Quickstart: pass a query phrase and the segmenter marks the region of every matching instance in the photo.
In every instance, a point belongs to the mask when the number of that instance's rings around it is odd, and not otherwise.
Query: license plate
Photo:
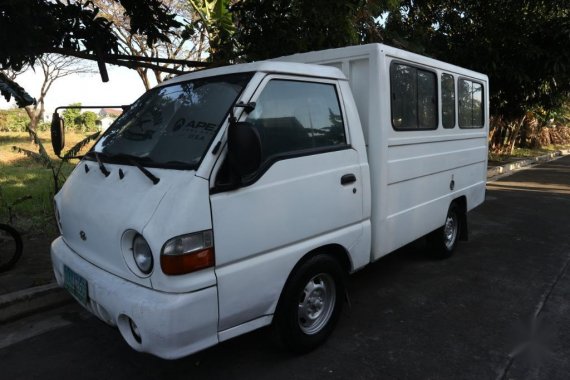
[[[68,267],[64,265],[64,287],[80,302],[86,306],[88,299],[88,285],[86,280]]]

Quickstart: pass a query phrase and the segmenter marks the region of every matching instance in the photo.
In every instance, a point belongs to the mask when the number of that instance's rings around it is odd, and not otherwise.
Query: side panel
[[[382,173],[376,172],[370,174],[380,180],[379,187],[385,193],[380,196],[381,202],[373,202],[373,220],[380,222],[373,225],[373,259],[377,259],[434,230],[443,225],[450,203],[460,197],[466,197],[468,211],[483,202],[486,182],[488,117],[483,128],[462,129],[457,126],[446,130],[442,126],[440,82],[442,72],[453,74],[456,80],[465,73],[442,69],[437,66],[430,66],[421,61],[410,61],[410,55],[404,54],[385,57],[381,72],[381,82],[386,84],[382,89],[383,112],[379,123],[385,131],[384,137],[386,157]],[[390,64],[394,60],[421,67],[436,73],[438,93],[438,128],[433,130],[407,131],[396,131],[392,126],[390,102]],[[488,95],[488,84],[484,75],[476,78],[483,83]],[[485,115],[488,115],[488,101],[485,105]]]
[[[419,176],[390,184],[387,189],[387,197],[391,200],[388,205],[388,215],[379,236],[389,236],[389,239],[380,239],[381,251],[388,253],[410,242],[410,238],[420,237],[440,227],[445,219],[451,200],[465,195],[469,203],[477,199],[477,194],[484,194],[485,186],[485,181],[476,182],[474,180],[485,166],[484,162],[476,162],[465,166]],[[452,180],[454,183],[454,190],[450,189]],[[389,164],[390,169],[396,165]]]
[[[370,76],[370,58],[367,57],[344,61],[343,66],[349,66],[347,67],[349,82],[350,86],[359,115],[362,115],[361,120],[365,141],[368,141],[368,130],[370,123],[370,105],[369,98],[374,95],[370,93],[371,88],[369,85],[369,81],[373,79]]]

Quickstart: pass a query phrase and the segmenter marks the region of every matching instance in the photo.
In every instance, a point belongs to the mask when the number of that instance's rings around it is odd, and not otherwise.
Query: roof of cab
[[[272,61],[259,61],[261,62],[246,63],[201,70],[181,75],[157,85],[162,86],[184,81],[200,78],[246,72],[258,72],[288,74],[324,78],[332,79],[347,80],[345,76],[339,69],[328,66],[312,64]]]

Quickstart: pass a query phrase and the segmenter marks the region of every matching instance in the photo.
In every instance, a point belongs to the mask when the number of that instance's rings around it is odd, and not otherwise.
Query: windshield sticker
[[[215,131],[218,125],[214,123],[210,123],[203,121],[198,121],[192,120],[187,123],[185,118],[179,118],[174,124],[169,135],[183,136],[188,139],[195,140],[204,140],[212,136]]]

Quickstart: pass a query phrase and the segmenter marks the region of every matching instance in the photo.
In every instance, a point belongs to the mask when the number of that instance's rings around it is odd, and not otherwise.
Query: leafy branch
[[[36,132],[28,128],[28,130],[38,148],[38,152],[34,152],[30,150],[15,146],[11,149],[16,152],[24,155],[40,164],[47,169],[50,169],[52,174],[54,195],[58,192],[66,178],[62,171],[64,163],[68,162],[72,159],[76,159],[79,152],[91,142],[95,140],[99,137],[100,133],[99,131],[84,138],[72,147],[62,156],[60,161],[56,164],[50,157]]]

